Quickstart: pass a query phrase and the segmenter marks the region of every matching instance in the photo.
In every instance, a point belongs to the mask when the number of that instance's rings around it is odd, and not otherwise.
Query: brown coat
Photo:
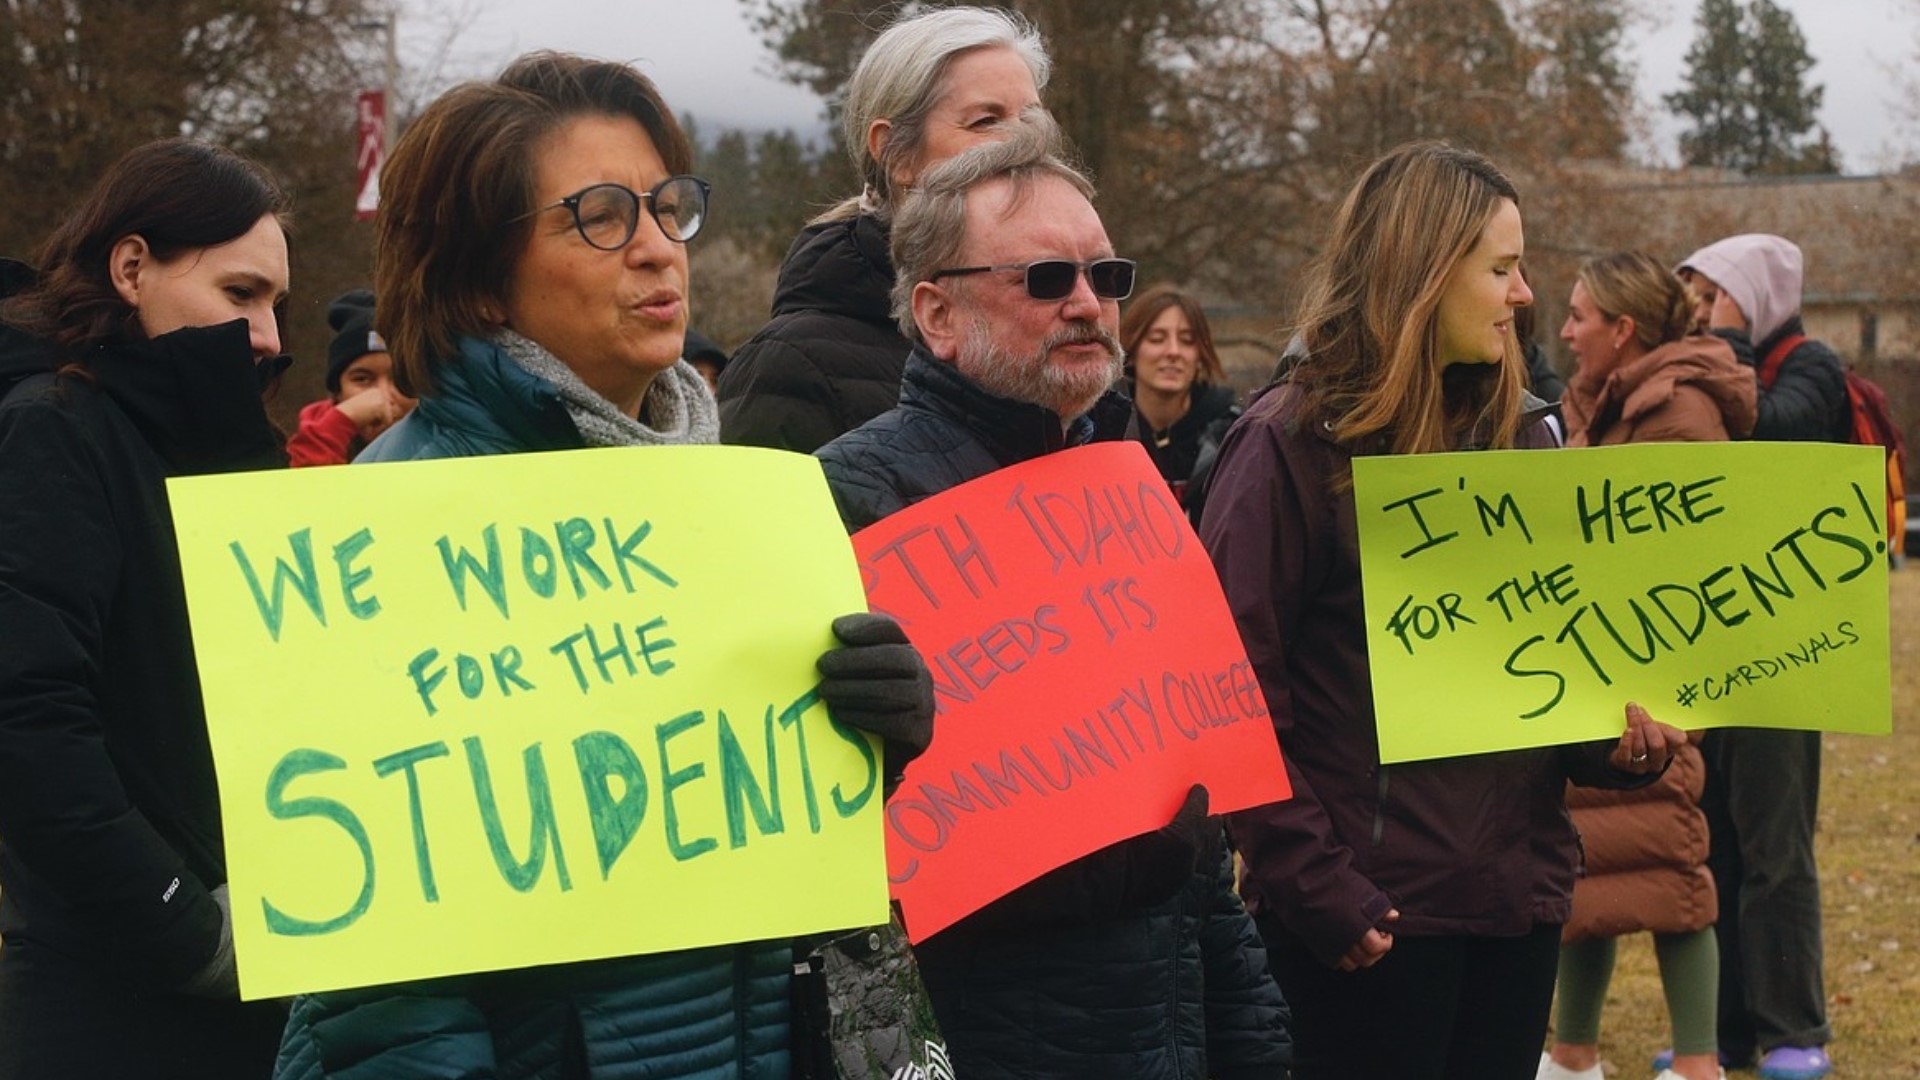
[[[1690,336],[1665,344],[1598,377],[1576,371],[1561,403],[1572,446],[1681,441],[1721,441],[1750,435],[1755,421],[1757,385],[1754,370],[1740,363],[1726,341],[1712,336]]]
[[[1707,822],[1698,805],[1705,774],[1699,750],[1689,744],[1657,783],[1634,791],[1612,792],[1569,788],[1568,803],[1583,844],[1584,872],[1574,891],[1572,916],[1562,934],[1565,942],[1644,931],[1692,932],[1711,926],[1718,915],[1715,885],[1705,866],[1708,844]],[[1757,386],[1753,369],[1741,364],[1724,339],[1695,336],[1669,342],[1596,378],[1577,371],[1562,402],[1571,446],[1680,441],[1721,441],[1748,436],[1754,424]]]
[[[1708,848],[1708,824],[1698,804],[1705,778],[1701,752],[1690,743],[1681,749],[1664,775],[1652,785],[1624,792],[1568,786],[1567,798],[1585,855],[1584,873],[1574,887],[1571,917],[1563,932],[1563,942],[1647,931],[1666,933],[1698,931],[1714,924],[1718,911],[1714,880],[1705,865]]]

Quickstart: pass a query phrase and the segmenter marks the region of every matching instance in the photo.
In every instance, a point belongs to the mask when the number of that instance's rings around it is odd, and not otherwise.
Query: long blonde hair
[[[1438,354],[1440,301],[1453,271],[1476,245],[1503,200],[1519,201],[1512,182],[1483,156],[1438,142],[1404,144],[1373,163],[1360,177],[1339,209],[1327,246],[1309,267],[1295,328],[1309,353],[1290,376],[1303,389],[1308,416],[1329,424],[1343,443],[1378,438],[1395,454],[1455,449],[1468,442],[1497,448],[1513,445],[1524,387],[1524,366],[1517,342],[1509,334],[1500,364],[1442,366]]]

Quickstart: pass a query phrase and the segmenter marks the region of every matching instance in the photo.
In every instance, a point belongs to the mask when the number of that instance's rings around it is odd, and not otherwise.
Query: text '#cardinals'
[[[1215,814],[1282,799],[1290,794],[1268,712],[1210,562],[1168,487],[1137,444],[1119,443],[1073,449],[993,473],[897,513],[853,537],[870,605],[900,621],[932,671],[937,712],[934,743],[909,769],[886,809],[889,873],[914,941],[923,940],[1025,882],[1111,843],[1166,825],[1194,783],[1206,785]]]

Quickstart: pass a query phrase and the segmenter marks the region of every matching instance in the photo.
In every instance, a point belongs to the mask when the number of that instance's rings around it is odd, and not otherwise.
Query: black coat
[[[773,319],[737,350],[721,377],[718,390],[723,443],[765,446],[807,453],[889,409],[897,402],[903,366],[910,347],[890,313],[895,273],[889,257],[887,227],[868,214],[807,228],[796,240],[781,269],[773,305]]]
[[[1156,434],[1143,416],[1137,417],[1136,427],[1137,435],[1162,476],[1174,489],[1191,522],[1197,527],[1204,507],[1205,493],[1221,445],[1229,428],[1244,410],[1236,404],[1233,389],[1226,385],[1194,383],[1189,410],[1165,432]]]
[[[271,1067],[284,1010],[274,1005],[195,999],[173,992],[209,963],[219,944],[222,916],[209,891],[226,881],[217,796],[164,481],[167,476],[284,464],[279,435],[264,416],[245,322],[180,331],[149,342],[99,349],[84,358],[86,374],[52,372],[63,358],[16,329],[0,329],[0,729],[0,1077],[262,1077]]]
[[[1771,385],[1759,388],[1756,422],[1751,436],[1753,440],[1851,442],[1851,422],[1843,363],[1827,345],[1809,338],[1796,347],[1782,362]],[[1756,347],[1744,332],[1733,330],[1715,331],[1731,345],[1738,358],[1758,373],[1772,347],[1790,335],[1803,333],[1801,318],[1795,315]]]
[[[1131,883],[1154,871],[1133,840],[1088,854],[1029,883],[914,947],[958,1076],[977,1080],[1110,1076],[1141,1080],[1253,1080],[1285,1077],[1292,1059],[1286,1006],[1268,972],[1264,949],[1233,888],[1224,850],[1157,902],[1135,907],[1126,900]],[[1056,413],[996,396],[917,349],[907,361],[899,406],[817,451],[850,532],[978,476],[1073,445],[1123,438],[1133,409],[1127,398],[1111,392],[1064,431]]]

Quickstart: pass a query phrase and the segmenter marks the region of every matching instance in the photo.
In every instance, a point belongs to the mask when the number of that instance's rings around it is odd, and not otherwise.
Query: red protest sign
[[[996,472],[906,509],[854,535],[870,605],[900,620],[933,673],[937,711],[933,745],[911,767],[887,807],[888,871],[914,941],[923,940],[1028,880],[1102,847],[1167,824],[1194,782],[1206,784],[1215,814],[1285,798],[1291,794],[1267,710],[1211,564],[1176,501],[1140,446],[1127,441],[1073,449]]]

